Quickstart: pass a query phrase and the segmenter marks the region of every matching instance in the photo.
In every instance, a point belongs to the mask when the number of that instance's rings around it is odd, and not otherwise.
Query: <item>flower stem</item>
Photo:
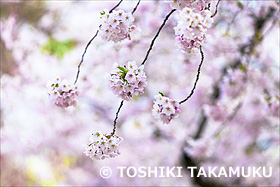
[[[118,109],[116,113],[116,116],[114,120],[114,125],[113,130],[111,134],[112,135],[114,135],[116,130],[116,125],[119,113],[121,108],[122,108],[124,101],[125,100],[122,100]]]
[[[183,100],[178,103],[181,104],[187,101],[194,93],[197,83],[198,82],[201,69],[201,67],[203,63],[204,59],[204,54],[202,50],[202,46],[200,46],[201,60],[201,61],[198,68],[195,82],[192,89],[190,94]]]

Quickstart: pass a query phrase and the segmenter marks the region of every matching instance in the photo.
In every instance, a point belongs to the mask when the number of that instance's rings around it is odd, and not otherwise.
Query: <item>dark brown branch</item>
[[[138,0],[138,2],[134,8],[132,12],[132,14],[134,14],[138,7],[141,1],[142,0]]]
[[[80,71],[80,67],[82,64],[84,60],[84,56],[86,53],[88,48],[91,43],[97,36],[99,32],[99,30],[97,30],[96,33],[92,38],[87,44],[83,53],[82,56],[81,60],[78,66],[78,69],[76,77],[74,84],[76,84],[79,77]],[[123,0],[120,0],[118,4],[109,11],[109,13],[110,13],[120,5]]]
[[[202,116],[200,120],[200,122],[196,133],[193,138],[195,139],[199,139],[201,136],[203,132],[208,121],[208,119],[204,112],[202,112],[201,116],[202,114]]]
[[[200,45],[201,60],[201,61],[198,68],[197,73],[196,79],[190,94],[183,100],[178,103],[181,104],[187,101],[193,94],[195,90],[197,83],[198,82],[201,69],[202,63],[203,65],[204,58],[204,54],[202,50],[202,48]]]
[[[215,11],[211,16],[212,19],[217,13],[218,11],[218,6],[221,0],[217,0],[219,1],[217,2]]]
[[[84,52],[83,52],[81,60],[78,66],[78,69],[76,77],[74,84],[76,84],[80,73],[80,67],[82,64],[84,59],[84,55],[85,55],[89,46],[93,40],[97,37],[99,30],[97,30],[95,35],[93,37],[88,43],[85,48]]]
[[[110,10],[109,13],[113,13],[111,12],[116,9],[121,3],[123,0],[120,0],[119,3]]]
[[[162,29],[171,15],[173,13],[177,10],[175,9],[173,9],[165,18],[162,24],[156,34],[152,41],[145,57],[141,65],[144,65],[148,58],[149,54],[151,51],[153,46],[156,39],[159,35]]]
[[[121,108],[122,108],[124,101],[125,100],[122,100],[118,109],[116,113],[116,116],[114,120],[114,125],[113,130],[111,134],[114,135],[116,130],[116,125],[119,113]]]

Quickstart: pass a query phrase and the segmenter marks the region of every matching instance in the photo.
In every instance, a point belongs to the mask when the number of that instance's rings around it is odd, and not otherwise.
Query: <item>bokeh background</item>
[[[111,92],[106,81],[106,73],[111,71],[113,63],[123,64],[130,60],[135,60],[138,65],[142,62],[152,39],[167,13],[171,10],[170,5],[161,1],[142,1],[135,13],[135,25],[140,29],[131,39],[119,43],[105,42],[99,36],[94,40],[87,51],[78,82],[80,92],[78,106],[64,109],[53,106],[48,99],[46,82],[57,76],[74,82],[78,65],[85,46],[95,33],[99,25],[99,12],[105,9],[110,9],[119,1],[1,1],[1,153],[1,186],[56,186],[60,185],[99,186],[131,186],[142,185],[157,186],[161,185],[184,186],[276,186],[280,184],[279,177],[279,46],[279,1],[221,1],[214,23],[208,31],[207,42],[203,44],[205,59],[196,91],[190,100],[182,105],[180,116],[172,121],[169,125],[164,125],[152,117],[153,96],[160,91],[172,98],[181,100],[189,94],[196,76],[196,72],[200,59],[200,54],[181,53],[175,43],[174,27],[177,21],[177,13],[173,14],[156,41],[145,67],[148,80],[148,85],[144,94],[129,102],[125,102],[120,114],[116,133],[125,139],[120,148],[121,154],[115,158],[98,161],[85,156],[83,145],[87,143],[89,134],[94,131],[111,132],[115,115],[121,100]],[[269,178],[250,177],[246,178],[192,178],[187,170],[183,169],[184,178],[139,178],[119,177],[116,166],[136,167],[181,166],[186,167],[192,165],[200,166],[235,167],[240,166],[273,167],[273,175]],[[106,165],[112,168],[113,174],[109,180],[99,176],[99,169]],[[125,0],[118,8],[131,12],[137,2]],[[217,1],[211,1],[211,11],[214,12]]]

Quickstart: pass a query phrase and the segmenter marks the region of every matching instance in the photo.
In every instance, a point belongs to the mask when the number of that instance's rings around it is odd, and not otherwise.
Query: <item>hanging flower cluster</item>
[[[94,158],[98,160],[102,159],[103,160],[106,158],[112,158],[117,156],[120,154],[119,147],[123,140],[122,138],[115,135],[110,134],[108,135],[103,133],[99,131],[95,131],[97,132],[92,133],[89,138],[89,143],[90,144],[86,145],[85,150],[84,152],[86,156],[88,156],[93,160]]]
[[[107,41],[119,42],[127,38],[131,39],[130,38],[130,34],[137,29],[133,24],[134,18],[130,12],[127,13],[122,10],[119,10],[115,11],[115,10],[111,13],[110,14],[108,10],[105,10],[101,12],[101,19],[100,32],[101,38]]]
[[[144,89],[147,85],[147,79],[144,71],[144,67],[143,65],[139,67],[137,66],[135,61],[129,61],[126,65],[122,66],[117,65],[119,64],[114,64],[114,68],[111,72],[109,76],[109,85],[111,89],[114,93],[120,97],[125,100],[131,100],[133,96],[136,96],[141,94],[144,93]]]
[[[55,81],[48,81],[47,86],[49,90],[48,94],[53,104],[59,107],[65,108],[71,106],[75,106],[77,105],[77,101],[76,98],[78,95],[78,87],[71,84],[66,80],[61,81],[60,78],[56,78]]]
[[[178,117],[179,113],[180,113],[178,101],[170,99],[169,98],[164,96],[160,91],[159,94],[155,96],[156,101],[154,101],[153,110],[152,109],[153,115],[154,117],[161,120],[163,123],[168,124],[169,124],[172,119]]]
[[[197,52],[199,47],[203,42],[205,40],[206,36],[207,29],[211,27],[213,20],[211,17],[211,12],[208,10],[197,11],[193,9],[187,7],[180,11],[180,20],[178,21],[178,25],[174,28],[176,37],[176,41],[180,49],[184,52]]]
[[[205,9],[211,1],[212,0],[165,0],[166,3],[170,3],[170,7],[174,9],[180,9],[180,10],[186,7],[189,7],[200,11]]]

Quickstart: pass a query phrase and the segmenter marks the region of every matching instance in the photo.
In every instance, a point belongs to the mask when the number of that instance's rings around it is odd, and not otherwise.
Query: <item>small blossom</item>
[[[89,138],[89,145],[88,143],[85,147],[85,152],[84,150],[85,155],[90,157],[92,159],[103,160],[106,158],[112,158],[119,155],[120,154],[119,147],[123,140],[122,138],[115,135],[109,134],[110,135],[101,133],[103,132],[97,131],[93,133],[92,133]]]
[[[152,112],[154,117],[161,120],[163,123],[168,124],[169,124],[172,119],[178,116],[180,112],[179,108],[179,104],[177,101],[170,99],[167,97],[163,96],[163,94],[159,93],[161,94],[155,95],[156,102],[155,100],[154,103]]]
[[[78,88],[72,84],[71,84],[66,80],[62,80],[62,82],[58,76],[54,81],[48,81],[47,86],[49,90],[48,94],[53,104],[59,107],[64,107],[75,106],[77,105],[77,101],[76,98],[78,95]]]
[[[125,100],[131,100],[133,96],[136,96],[141,94],[144,93],[144,89],[147,85],[147,79],[144,71],[143,70],[143,66],[138,67],[135,61],[129,61],[126,65],[122,66],[118,66],[116,63],[113,67],[114,67],[109,76],[109,85],[111,89],[114,93],[120,97]]]
[[[101,38],[107,41],[119,42],[127,38],[131,39],[130,38],[130,34],[136,30],[136,27],[132,24],[134,20],[134,19],[131,13],[127,13],[122,10],[115,10],[111,13],[110,14],[108,10],[104,10],[101,14],[101,19],[100,32]]]

